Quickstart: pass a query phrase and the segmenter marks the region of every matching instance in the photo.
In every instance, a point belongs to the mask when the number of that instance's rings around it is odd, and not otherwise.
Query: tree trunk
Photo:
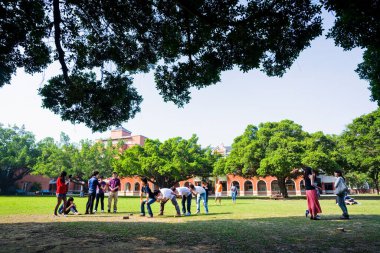
[[[284,177],[277,177],[278,183],[280,190],[281,193],[284,198],[288,198],[288,194],[285,182],[286,180],[286,178]]]

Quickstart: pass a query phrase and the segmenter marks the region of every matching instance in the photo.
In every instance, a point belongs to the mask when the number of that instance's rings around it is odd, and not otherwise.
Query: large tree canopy
[[[298,56],[301,51],[310,45],[310,41],[321,34],[321,6],[310,1],[267,1],[251,0],[243,2],[236,0],[200,0],[194,1],[172,0],[162,1],[150,0],[88,1],[30,0],[11,1],[6,0],[0,2],[0,86],[10,82],[12,74],[22,67],[29,73],[42,72],[52,61],[59,60],[63,74],[51,78],[39,91],[43,99],[43,106],[60,115],[62,119],[77,123],[82,122],[94,130],[105,130],[108,126],[117,125],[133,117],[140,109],[142,98],[132,85],[132,74],[155,70],[156,86],[165,101],[172,101],[180,107],[190,101],[190,87],[202,88],[219,82],[221,72],[237,67],[244,71],[258,68],[270,76],[282,76]]]
[[[203,149],[197,144],[198,138],[194,135],[188,140],[178,137],[169,139],[163,142],[156,140],[148,139],[143,146],[135,146],[124,151],[118,158],[114,160],[114,168],[123,176],[134,176],[147,177],[148,180],[161,187],[170,187],[183,180],[186,180],[195,176],[208,177],[212,172],[212,168],[217,156],[212,155],[210,148]]]
[[[380,108],[372,113],[356,118],[352,123],[348,125],[341,138],[344,148],[342,149],[348,162],[349,170],[356,172],[361,172],[367,174],[369,178],[371,178],[379,194],[380,155]]]

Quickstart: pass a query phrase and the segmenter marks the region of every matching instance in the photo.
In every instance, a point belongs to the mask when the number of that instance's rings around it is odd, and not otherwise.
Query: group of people
[[[140,216],[145,216],[145,205],[146,203],[148,214],[147,218],[153,218],[153,214],[151,206],[156,201],[160,203],[160,210],[159,215],[163,215],[164,213],[165,204],[170,200],[175,208],[177,217],[182,216],[191,216],[191,205],[193,196],[196,197],[196,214],[200,213],[200,202],[202,199],[206,215],[208,212],[208,186],[206,182],[202,183],[202,186],[196,186],[190,183],[188,187],[179,187],[163,188],[159,189],[156,185],[154,191],[150,189],[147,178],[142,178],[142,187],[140,195],[141,209]],[[182,215],[177,200],[177,198],[181,198],[182,206]]]
[[[209,188],[207,183],[203,181],[202,186],[196,186],[192,184],[183,187],[159,188],[156,185],[153,191],[150,189],[147,178],[142,178],[142,186],[140,194],[141,211],[140,215],[145,217],[145,204],[147,207],[148,217],[152,219],[153,215],[151,205],[156,202],[160,202],[160,209],[159,216],[164,214],[165,204],[170,200],[176,211],[176,216],[191,216],[191,208],[192,198],[196,196],[196,214],[200,213],[200,202],[202,199],[204,208],[206,214],[208,214],[208,196]],[[116,172],[112,172],[112,179],[107,182],[104,181],[102,176],[100,176],[98,171],[94,171],[91,177],[88,181],[88,199],[85,214],[92,214],[96,213],[100,202],[101,212],[104,212],[104,193],[108,191],[108,212],[117,212],[117,206],[118,194],[120,187],[120,180]],[[316,174],[310,167],[304,166],[300,170],[303,174],[305,185],[308,209],[306,211],[306,218],[310,215],[310,219],[319,221],[322,210],[319,201],[319,187],[316,182]],[[56,193],[57,199],[57,203],[54,210],[54,215],[62,214],[65,215],[71,212],[74,214],[79,214],[74,202],[74,198],[70,197],[67,201],[66,196],[68,189],[68,183],[73,181],[70,176],[66,179],[67,174],[64,170],[56,182],[57,188]],[[349,219],[349,216],[345,201],[348,190],[341,170],[336,170],[334,174],[336,178],[335,185],[335,193],[337,196],[337,203],[343,212],[340,219]],[[219,181],[215,188],[215,203],[221,205],[222,183]],[[236,204],[236,199],[238,188],[233,184],[231,190],[232,201]],[[177,200],[177,198],[181,198],[182,208],[182,215]],[[111,209],[112,205],[113,200],[113,209]]]
[[[93,214],[97,212],[99,203],[100,201],[101,212],[104,212],[104,193],[108,190],[108,212],[111,212],[112,203],[113,201],[113,212],[116,213],[117,211],[117,206],[118,194],[120,186],[120,180],[116,171],[112,173],[112,179],[108,183],[103,180],[103,176],[100,176],[98,171],[94,171],[91,177],[88,181],[88,200],[86,204],[86,209],[85,214]],[[84,182],[78,182],[72,179],[70,176],[67,179],[67,174],[64,170],[58,178],[56,182],[57,189],[56,190],[57,202],[54,211],[54,215],[62,214],[65,215],[71,213],[78,215],[79,213],[74,202],[74,197],[67,199],[68,185],[71,182],[82,184]],[[95,209],[93,208],[95,203]]]
[[[306,218],[309,214],[311,220],[319,220],[320,218],[319,214],[323,212],[320,206],[319,199],[319,188],[316,182],[316,173],[310,167],[304,166],[301,170],[303,173],[305,183],[305,187],[307,200],[308,209],[306,211]],[[336,178],[335,185],[335,191],[337,203],[341,209],[343,213],[340,219],[349,219],[348,211],[345,202],[345,198],[347,194],[348,189],[345,183],[345,179],[341,170],[337,170],[333,173]]]

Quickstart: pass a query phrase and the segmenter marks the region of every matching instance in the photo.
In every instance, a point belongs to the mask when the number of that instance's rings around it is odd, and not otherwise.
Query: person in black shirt
[[[315,184],[315,175],[312,170],[312,168],[305,166],[303,166],[304,179],[305,183],[306,196],[307,198],[308,210],[310,215],[310,219],[314,220],[318,220],[320,219],[318,215],[318,213],[322,213],[322,211],[318,200],[317,191]]]
[[[142,178],[142,186],[140,194],[141,211],[140,216],[145,216],[145,204],[147,204],[147,208],[149,216],[147,217],[151,218],[153,217],[153,213],[150,205],[154,203],[156,200],[156,198],[160,192],[155,190],[153,193],[149,187],[147,178]],[[143,200],[143,196],[145,193],[146,198],[147,199]]]

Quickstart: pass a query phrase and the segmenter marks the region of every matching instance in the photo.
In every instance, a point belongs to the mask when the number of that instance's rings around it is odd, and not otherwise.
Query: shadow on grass
[[[13,224],[0,224],[0,252],[61,252],[106,252],[111,251],[170,252],[293,252],[344,252],[348,249],[352,252],[378,252],[380,243],[377,238],[380,227],[380,215],[354,215],[351,220],[338,220],[332,216],[322,217],[321,221],[312,221],[303,217],[278,217],[272,218],[238,219],[197,220],[178,218],[180,222],[165,222],[165,219],[155,219],[144,221],[137,221],[132,217],[128,220],[108,222],[85,221],[78,219],[86,216],[81,216],[75,216],[75,220],[63,222],[37,223],[30,222]]]

